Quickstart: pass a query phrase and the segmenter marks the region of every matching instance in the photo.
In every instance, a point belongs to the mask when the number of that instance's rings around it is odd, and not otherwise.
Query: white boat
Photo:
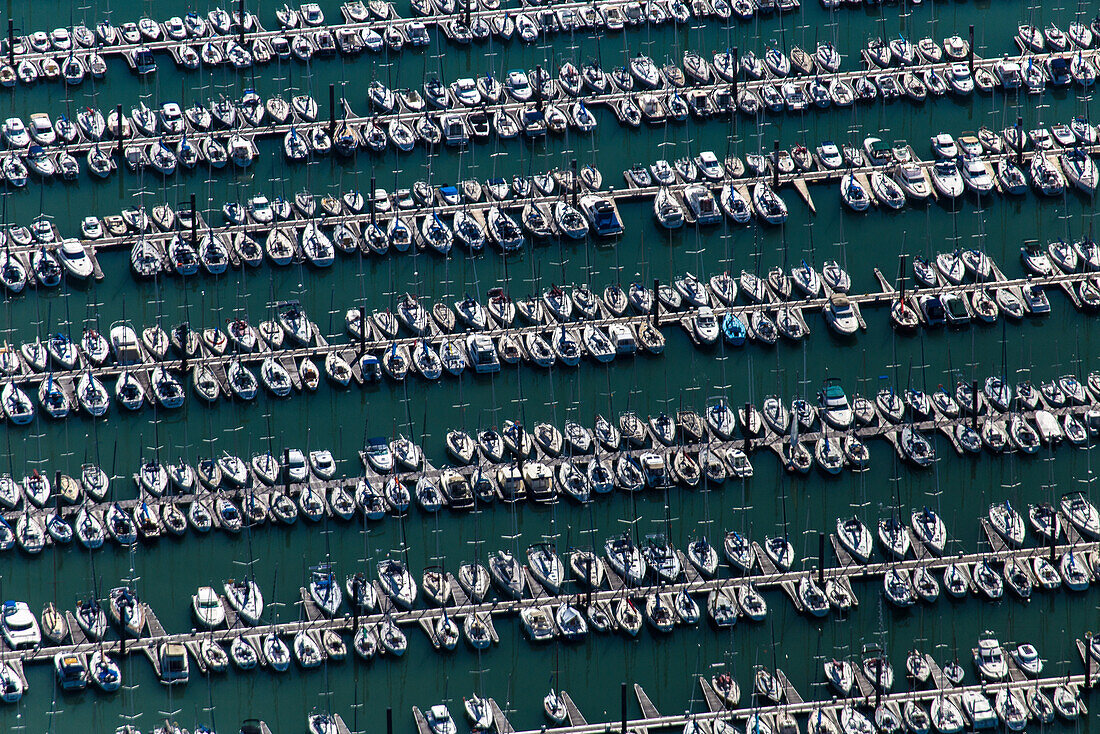
[[[1012,506],[1008,500],[991,505],[988,512],[989,519],[993,527],[1006,543],[1014,547],[1019,547],[1023,542],[1026,530],[1023,518]]]
[[[769,224],[776,225],[784,223],[788,216],[788,210],[786,204],[770,186],[763,182],[758,182],[752,188],[752,204],[757,217]]]
[[[1075,187],[1088,194],[1094,193],[1100,180],[1100,174],[1090,155],[1081,148],[1074,148],[1063,153],[1060,158],[1064,174]]]
[[[284,397],[290,393],[292,385],[289,373],[282,365],[273,358],[269,356],[261,363],[260,378],[266,388],[276,397]]]
[[[1063,496],[1060,501],[1060,507],[1072,524],[1083,534],[1093,539],[1100,538],[1100,513],[1082,492],[1075,492]]]
[[[473,730],[478,731],[487,731],[492,728],[494,721],[494,715],[491,707],[485,699],[480,697],[475,694],[469,698],[464,698],[464,708]]]
[[[975,156],[967,156],[960,163],[960,174],[967,188],[980,196],[990,193],[993,189],[994,182],[988,164],[980,158]]]
[[[845,429],[851,426],[854,416],[851,406],[838,380],[832,379],[826,381],[825,385],[819,393],[819,401],[822,417],[834,427],[838,429]]]
[[[673,195],[669,189],[662,187],[654,198],[653,205],[654,215],[663,227],[670,229],[676,229],[682,227],[684,223],[684,212],[683,207],[677,197]]]
[[[204,626],[210,628],[216,627],[223,623],[225,618],[225,613],[220,600],[214,589],[208,586],[202,586],[192,597],[192,611],[196,619]]]
[[[60,246],[56,251],[59,263],[71,277],[80,280],[87,280],[92,274],[94,265],[78,239],[72,238],[67,238],[62,241]]]
[[[981,692],[974,690],[968,690],[962,694],[962,706],[967,718],[969,718],[974,729],[992,728],[997,725],[997,716],[987,697]]]
[[[330,617],[335,615],[342,601],[342,590],[330,569],[322,569],[311,573],[309,588],[310,597],[320,610]]]
[[[844,174],[841,179],[840,188],[842,199],[847,206],[854,211],[859,212],[866,211],[870,206],[871,201],[870,194],[865,187],[860,184],[852,174]]]
[[[231,578],[224,583],[225,598],[230,606],[245,623],[252,625],[258,624],[264,608],[264,600],[261,590],[254,580],[248,579],[235,580]]]
[[[1032,184],[1044,195],[1050,197],[1061,196],[1065,189],[1066,183],[1063,173],[1043,152],[1038,152],[1032,157],[1029,172]]]
[[[837,519],[836,524],[837,537],[844,549],[866,564],[869,559],[873,550],[873,540],[870,532],[864,523],[855,517],[847,519]]]
[[[994,709],[1008,731],[1024,731],[1030,717],[1030,713],[1016,692],[1011,690],[1000,690],[996,694],[994,702]]]
[[[965,186],[963,179],[954,160],[943,159],[936,162],[929,170],[933,185],[940,195],[952,199],[957,198],[963,194]]]
[[[930,550],[938,555],[942,554],[947,540],[947,533],[945,525],[939,515],[926,507],[919,511],[914,511],[911,516],[911,526],[918,539],[924,543]]]
[[[682,195],[688,209],[698,225],[716,224],[722,220],[722,214],[713,195],[708,187],[701,184],[694,184],[685,188]]]
[[[852,304],[843,293],[835,293],[829,300],[824,312],[825,321],[840,335],[854,335],[859,329],[859,322]]]
[[[871,190],[877,200],[882,204],[892,209],[897,210],[904,206],[906,199],[906,194],[900,185],[884,171],[876,170],[870,175],[870,184]]]
[[[417,585],[402,561],[391,559],[384,559],[378,565],[378,577],[382,587],[382,591],[394,601],[403,607],[408,608],[414,603],[417,593]]]
[[[1034,646],[1029,643],[1022,643],[1012,652],[1012,656],[1018,667],[1022,670],[1029,676],[1035,678],[1041,674],[1043,667],[1043,662]]]
[[[328,267],[335,261],[335,250],[329,237],[315,223],[311,222],[303,228],[300,237],[300,245],[312,265],[316,267]]]
[[[983,637],[979,639],[978,646],[974,654],[974,661],[984,679],[992,681],[999,681],[1005,679],[1008,675],[1008,662],[1005,653],[996,639],[989,637]]]

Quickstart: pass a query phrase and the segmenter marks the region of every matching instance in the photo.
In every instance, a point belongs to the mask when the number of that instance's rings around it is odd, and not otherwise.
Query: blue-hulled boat
[[[736,315],[732,313],[727,313],[722,321],[722,330],[725,340],[730,344],[734,346],[740,346],[744,344],[746,340],[747,334],[745,326],[741,319]]]

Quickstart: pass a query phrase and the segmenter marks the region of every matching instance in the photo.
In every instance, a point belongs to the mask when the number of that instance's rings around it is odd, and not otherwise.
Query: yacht
[[[1100,180],[1097,168],[1091,157],[1080,147],[1065,151],[1060,158],[1065,175],[1075,187],[1087,194],[1093,194]]]
[[[961,196],[964,190],[964,183],[954,160],[944,159],[935,163],[930,170],[933,185],[939,194],[945,197],[953,199]]]
[[[854,415],[848,400],[837,378],[828,378],[818,397],[823,418],[837,429],[844,429],[852,425]]]
[[[1010,161],[1006,159],[997,162],[997,178],[1002,190],[1006,193],[1013,195],[1022,195],[1026,193],[1028,188],[1027,180],[1020,168]]]
[[[865,187],[860,184],[852,174],[845,174],[841,180],[840,187],[842,199],[847,206],[854,211],[859,212],[866,211],[870,206],[871,201],[869,193]]]
[[[677,197],[673,195],[669,189],[662,187],[654,198],[653,209],[654,215],[663,227],[670,229],[676,229],[682,227],[684,223],[684,209]]]
[[[449,711],[445,705],[438,704],[433,706],[424,714],[431,734],[457,734],[457,727]],[[333,728],[335,731],[335,724]]]
[[[932,193],[929,181],[922,168],[913,162],[900,164],[894,169],[893,178],[908,197],[920,201],[926,200]]]
[[[972,93],[974,89],[974,79],[970,72],[968,64],[955,63],[950,65],[946,71],[945,76],[948,86],[953,93],[962,96],[968,95]]]
[[[1053,197],[1060,196],[1064,192],[1066,183],[1064,175],[1052,161],[1043,152],[1036,152],[1031,161],[1029,172],[1032,183],[1044,196]]]
[[[993,179],[988,166],[983,160],[977,157],[966,157],[959,166],[961,175],[965,186],[979,196],[990,193],[993,189]]]
[[[837,538],[845,549],[854,556],[865,563],[870,559],[873,549],[873,540],[870,532],[864,523],[854,516],[847,519],[838,519],[836,522]]]
[[[829,300],[824,312],[826,322],[839,334],[847,336],[855,334],[859,328],[859,322],[852,304],[844,294],[836,293]]]
[[[684,199],[697,224],[702,225],[716,224],[722,220],[722,213],[719,209],[714,196],[708,187],[700,184],[695,184],[686,188],[683,193]]]
[[[787,220],[788,212],[786,204],[768,184],[763,182],[758,182],[753,186],[751,200],[758,218],[769,224],[776,225],[782,224]]]
[[[906,195],[902,188],[884,171],[876,170],[871,174],[870,181],[871,189],[876,199],[881,203],[895,210],[900,209],[906,203]]]
[[[978,646],[974,654],[975,663],[983,677],[987,680],[996,682],[1005,679],[1008,675],[1007,658],[998,641],[991,637],[983,637],[979,639]]]

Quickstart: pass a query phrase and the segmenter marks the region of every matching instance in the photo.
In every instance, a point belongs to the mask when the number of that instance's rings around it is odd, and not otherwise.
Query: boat
[[[60,652],[54,655],[53,660],[56,678],[59,686],[63,691],[75,691],[82,690],[86,687],[88,680],[88,672],[84,657],[80,654]]]
[[[109,592],[108,599],[108,610],[111,618],[127,634],[134,637],[140,637],[145,625],[145,616],[144,605],[140,603],[135,593],[127,587],[116,587]]]
[[[971,690],[963,693],[961,702],[963,710],[975,727],[989,728],[996,726],[998,720],[995,712],[987,697],[983,693]]]
[[[921,511],[914,511],[911,516],[911,525],[918,540],[924,543],[927,548],[937,555],[942,555],[947,541],[947,534],[946,527],[939,515],[928,507],[924,507]]]
[[[395,602],[405,608],[411,607],[415,600],[417,593],[417,585],[403,562],[395,559],[385,559],[378,564],[378,576],[383,592]]]
[[[1007,678],[1009,674],[1009,668],[1008,659],[996,638],[985,636],[978,639],[978,645],[974,655],[975,664],[982,677],[991,681],[998,681]]]
[[[460,564],[457,576],[458,584],[469,597],[477,602],[484,599],[488,591],[491,581],[490,573],[484,566],[474,563]]]
[[[610,566],[616,573],[630,584],[639,585],[644,579],[647,569],[646,561],[641,551],[631,540],[628,535],[610,537],[603,546]]]
[[[1014,509],[1009,501],[1005,501],[991,505],[988,512],[990,522],[999,535],[1012,547],[1019,547],[1023,542],[1026,529],[1023,518],[1018,511]]]
[[[851,301],[842,293],[834,293],[829,299],[824,311],[824,316],[829,326],[840,335],[845,336],[854,335],[860,328],[859,318]]]
[[[885,575],[883,581],[883,589],[887,600],[895,606],[901,608],[912,606],[915,602],[913,588],[908,570],[904,569],[892,568]]]
[[[890,517],[880,520],[878,524],[878,538],[883,547],[894,557],[898,559],[904,559],[908,554],[911,543],[909,534],[903,523],[896,516],[892,515]]]
[[[1067,721],[1071,721],[1077,718],[1081,712],[1081,706],[1075,694],[1069,690],[1066,686],[1062,685],[1057,687],[1054,692],[1053,699],[1053,704],[1056,711],[1060,717]]]
[[[799,600],[804,610],[815,617],[823,617],[829,612],[829,602],[824,592],[809,575],[805,575],[799,580],[796,591]]]
[[[492,728],[494,721],[494,716],[493,711],[487,700],[476,695],[463,699],[465,712],[473,730],[478,731],[487,731]]]
[[[256,625],[259,621],[264,609],[264,602],[262,593],[254,580],[248,579],[235,580],[230,578],[224,584],[225,597],[228,604],[239,617],[247,624]]]
[[[818,396],[822,418],[835,428],[842,430],[851,426],[854,416],[851,406],[837,378],[828,378]]]
[[[1033,678],[1039,677],[1043,669],[1043,662],[1034,646],[1030,643],[1022,643],[1015,648],[1011,654],[1013,659],[1017,665],[1024,673]]]
[[[320,610],[330,617],[335,615],[342,601],[342,593],[341,588],[330,568],[324,567],[311,572],[309,587],[310,597]]]
[[[854,211],[859,212],[866,211],[870,206],[871,200],[869,191],[860,184],[852,174],[844,174],[841,179],[840,188],[842,199],[847,206]]]
[[[751,198],[754,210],[758,218],[771,225],[778,225],[783,223],[787,220],[788,214],[787,206],[773,189],[767,183],[759,182],[753,185]]]
[[[873,548],[873,539],[865,524],[856,517],[846,519],[837,519],[836,524],[837,537],[844,549],[860,560],[865,563],[869,561]]]
[[[776,704],[781,703],[785,695],[784,687],[776,676],[763,668],[758,668],[754,674],[754,691],[759,695]],[[762,725],[767,726],[759,719],[758,715],[754,715],[758,728]],[[754,731],[762,731],[760,728]]]
[[[195,617],[204,627],[211,628],[221,625],[225,619],[225,614],[221,602],[213,588],[206,586],[199,588],[196,594],[192,595],[192,612]]]
[[[862,665],[862,672],[875,688],[884,693],[889,693],[893,686],[894,680],[894,674],[893,667],[882,653],[864,659]]]
[[[553,594],[558,594],[565,579],[565,569],[552,544],[540,543],[527,548],[528,567],[535,579],[544,587]]]
[[[105,650],[96,650],[89,658],[87,675],[91,682],[101,690],[107,693],[115,692],[121,687],[122,673],[119,665]]]
[[[1081,491],[1063,495],[1060,501],[1060,508],[1074,527],[1084,535],[1093,539],[1100,538],[1100,513]]]
[[[68,625],[65,618],[51,602],[45,605],[41,617],[41,631],[44,636],[55,644],[62,642],[69,634]]]
[[[503,592],[515,598],[520,598],[526,586],[526,577],[518,560],[510,553],[506,551],[497,551],[489,556],[489,572],[492,579]]]

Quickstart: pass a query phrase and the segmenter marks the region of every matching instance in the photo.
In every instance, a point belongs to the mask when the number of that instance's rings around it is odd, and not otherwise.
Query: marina
[[[960,455],[1015,453],[1026,455],[1053,449],[1062,441],[1081,447],[1100,430],[1100,404],[1086,397],[1100,382],[1094,375],[1079,396],[1052,405],[1036,391],[1034,404],[999,414],[990,404],[998,399],[1000,380],[991,377],[982,391],[961,381],[957,393],[973,390],[973,405],[967,406],[941,391],[934,404],[922,393],[907,390],[904,399],[885,389],[871,401],[855,395],[858,419],[845,407],[850,426],[840,425],[822,395],[821,422],[789,415],[790,434],[774,415],[788,409],[771,396],[762,412],[749,404],[740,409],[740,429],[728,405],[709,406],[704,419],[688,411],[651,418],[641,426],[681,421],[681,435],[659,436],[654,428],[609,446],[597,416],[596,437],[584,451],[552,445],[544,438],[558,430],[543,423],[535,427],[536,443],[518,423],[506,422],[503,435],[523,437],[505,458],[488,455],[493,441],[503,442],[494,428],[471,436],[460,431],[448,432],[448,451],[459,460],[452,439],[477,444],[463,462],[439,468],[423,460],[424,451],[403,436],[390,441],[375,439],[360,454],[364,475],[335,478],[336,466],[328,450],[314,450],[307,459],[298,449],[285,449],[279,457],[263,453],[246,460],[226,454],[202,460],[197,471],[183,461],[147,461],[133,477],[135,499],[116,492],[107,500],[109,478],[95,465],[83,466],[80,481],[58,472],[53,476],[54,498],[48,476],[23,477],[21,486],[5,476],[0,546],[38,553],[47,545],[72,542],[74,524],[77,538],[88,551],[100,548],[108,537],[123,547],[168,534],[181,537],[189,528],[202,534],[219,527],[232,535],[268,520],[289,527],[301,516],[315,523],[325,518],[379,520],[389,514],[401,518],[414,506],[427,515],[446,509],[470,511],[528,500],[537,505],[569,499],[582,504],[616,489],[624,492],[720,489],[726,481],[747,481],[756,473],[750,459],[760,450],[770,449],[788,473],[806,475],[814,468],[826,476],[844,470],[867,471],[871,456],[865,442],[876,438],[889,441],[900,459],[919,469],[937,462],[932,437],[941,436]],[[1076,380],[1066,377],[1042,385],[1043,394],[1065,394]],[[624,414],[617,422],[624,430],[638,416]],[[698,437],[687,434],[693,419],[703,431]],[[565,429],[572,436],[587,430],[575,423]],[[994,548],[1004,547],[991,532],[986,535]],[[718,422],[721,411],[729,411],[728,426]],[[892,400],[898,404],[898,414],[886,411]],[[130,528],[124,532],[110,529],[118,523]],[[918,412],[922,401],[927,401],[926,415]],[[1066,520],[1067,536],[1074,525]]]
[[[126,233],[104,235],[104,223],[94,219],[97,237],[82,239],[74,257],[63,248],[77,247],[76,240],[54,233],[35,243],[27,236],[8,246],[6,256],[17,259],[24,271],[21,279],[9,274],[3,283],[9,291],[20,293],[26,285],[58,285],[61,280],[47,284],[35,258],[47,253],[56,260],[85,260],[84,271],[65,262],[72,279],[104,278],[97,252],[128,247],[135,276],[147,278],[163,273],[189,276],[200,270],[216,276],[229,267],[257,266],[266,260],[279,267],[302,261],[317,267],[329,267],[339,252],[377,255],[414,249],[449,255],[455,242],[476,253],[490,241],[507,255],[524,246],[527,236],[538,242],[552,236],[569,240],[617,237],[625,230],[618,205],[626,201],[653,201],[656,215],[659,197],[670,197],[678,220],[663,223],[672,229],[687,221],[704,226],[730,220],[741,225],[755,218],[764,224],[782,224],[788,217],[787,205],[780,200],[773,214],[763,202],[789,184],[816,214],[809,184],[842,184],[842,199],[851,204],[848,186],[861,187],[865,204],[895,210],[905,206],[902,171],[922,179],[925,192],[914,201],[962,196],[962,188],[952,197],[937,192],[943,185],[938,177],[943,162],[916,159],[910,146],[896,144],[882,164],[782,174],[776,165],[767,175],[739,178],[729,175],[734,165],[731,158],[712,175],[696,176],[686,177],[668,170],[672,180],[659,186],[637,184],[637,169],[625,172],[626,188],[601,190],[573,171],[545,173],[548,189],[561,180],[561,192],[513,199],[506,194],[498,199],[447,202],[449,195],[428,189],[428,206],[399,201],[394,208],[385,192],[371,191],[369,199],[350,191],[341,199],[358,202],[358,212],[334,196],[322,203],[333,211],[319,218],[298,218],[299,210],[284,202],[288,214],[276,221],[267,197],[259,197],[266,215],[214,228],[196,211],[176,213],[166,205],[155,206],[152,218],[141,209],[105,218],[110,227]],[[1063,195],[1068,187],[1070,149],[1065,149],[1056,165],[1049,158],[1059,150],[1052,148],[1037,152],[1003,152],[972,159],[984,167],[984,193],[1023,194],[1029,190],[1020,168],[1030,169],[1033,186],[1046,196]],[[1051,189],[1037,177],[1037,159],[1068,173]],[[1079,187],[1091,192],[1099,179],[1093,163],[1091,175]],[[222,209],[246,216],[238,203]],[[1100,146],[1074,147],[1092,156]],[[883,173],[882,166],[896,166],[892,179]],[[1096,269],[1097,265],[1089,258],[1085,267]],[[1013,170],[1019,182],[1006,176]],[[602,175],[588,168],[599,181]]]
[[[1095,719],[1100,530],[1094,467],[1100,428],[1100,369],[1094,355],[1100,309],[1100,248],[1095,241],[1100,129],[1093,121],[1100,32],[1096,9],[1079,3],[684,0],[568,2],[441,0],[201,3],[47,1],[10,7],[0,70],[0,388],[0,726],[5,732],[80,731],[92,734],[399,734],[609,734],[957,734],[973,730],[1084,732]]]
[[[711,711],[685,714],[661,715],[652,705],[643,689],[636,687],[634,692],[643,716],[596,724],[571,720],[569,725],[547,730],[583,734],[613,730],[617,726],[628,731],[647,731],[651,729],[676,729],[706,722],[732,722],[777,721],[780,717],[806,715],[812,720],[819,717],[830,719],[833,726],[839,726],[842,712],[852,709],[851,703],[844,706],[815,701],[796,700],[784,705],[765,705],[732,709],[719,704],[711,706]],[[980,692],[983,696],[996,695],[1002,691],[1038,690],[1054,690],[1062,686],[1078,695],[1091,687],[1084,673],[1067,678],[1040,680],[1022,680],[973,686],[951,686],[944,690],[921,691],[866,696],[863,702],[865,706],[898,710],[904,705],[911,703],[928,704],[946,699],[952,700],[961,712],[963,698],[967,692]],[[700,685],[706,690],[710,683],[700,678]],[[787,689],[786,695],[797,694],[793,689]],[[528,730],[520,734],[532,734],[533,730]],[[1031,716],[1040,716],[1029,711]]]
[[[818,619],[833,611],[841,615],[860,604],[855,584],[882,579],[893,604],[911,606],[919,595],[924,602],[934,602],[940,594],[927,599],[913,580],[908,602],[899,601],[890,583],[895,578],[937,572],[947,585],[950,574],[962,574],[962,591],[950,590],[951,596],[970,595],[995,601],[1004,594],[1004,582],[998,577],[997,587],[976,580],[984,570],[1002,566],[1010,585],[1010,567],[1027,576],[1027,594],[1034,587],[1055,591],[1064,583],[1075,589],[1077,579],[1055,575],[1053,584],[1033,576],[1032,561],[1050,559],[1051,566],[1073,555],[1086,588],[1100,573],[1096,527],[1092,528],[1092,540],[1084,540],[1067,515],[1062,517],[1071,545],[1052,541],[1048,546],[1008,548],[983,519],[990,541],[997,540],[1001,548],[986,552],[941,556],[913,534],[914,557],[859,564],[831,537],[835,554],[845,565],[826,567],[824,550],[815,569],[786,570],[776,566],[770,554],[753,541],[753,566],[745,570],[730,562],[736,575],[731,578],[708,578],[680,551],[676,551],[682,571],[668,581],[633,583],[612,568],[612,562],[596,558],[607,589],[576,580],[577,590],[566,595],[544,587],[532,570],[524,567],[524,594],[511,599],[506,588],[501,597],[482,601],[469,598],[470,590],[452,574],[444,573],[448,589],[441,598],[454,600],[454,604],[414,609],[379,579],[370,598],[377,600],[378,610],[354,607],[351,615],[320,610],[306,587],[300,588],[303,620],[269,624],[243,623],[223,596],[220,601],[227,628],[172,635],[165,631],[147,604],[142,615],[149,629],[136,629],[133,640],[88,639],[71,618],[73,642],[30,650],[9,650],[0,655],[0,662],[51,662],[57,654],[88,654],[98,648],[116,654],[145,653],[159,669],[156,651],[173,642],[187,647],[202,669],[212,658],[209,653],[195,653],[203,641],[228,646],[241,636],[261,654],[260,634],[283,636],[310,634],[318,636],[327,631],[357,634],[362,627],[378,638],[387,626],[421,627],[436,650],[443,648],[441,626],[452,618],[465,625],[464,619],[473,616],[487,625],[486,634],[499,643],[493,619],[519,616],[531,641],[542,644],[556,637],[577,634],[562,628],[552,611],[567,605],[586,610],[581,638],[602,619],[600,632],[619,631],[632,637],[639,633],[644,608],[646,621],[659,633],[671,632],[674,625],[694,625],[699,620],[682,617],[680,601],[675,602],[668,627],[653,615],[657,599],[705,597],[708,617],[718,627],[732,627],[740,616],[759,623],[769,611],[764,601],[757,609],[748,599],[762,591],[782,590],[799,612]],[[541,610],[548,627],[543,631],[527,612]],[[467,642],[476,650],[481,647],[476,634],[466,625]],[[628,626],[624,604],[636,615],[637,628]],[[597,575],[589,566],[582,574]],[[445,646],[453,650],[456,639]]]
[[[538,4],[517,8],[465,6],[457,12],[442,12],[440,7],[428,1],[412,7],[417,18],[401,18],[394,4],[386,2],[351,2],[340,6],[343,23],[325,25],[311,8],[310,20],[303,20],[301,9],[285,9],[280,30],[265,30],[255,14],[213,9],[205,17],[193,12],[161,24],[147,18],[118,27],[105,22],[96,25],[94,32],[86,26],[58,38],[39,32],[46,38],[44,48],[38,33],[26,38],[8,34],[7,55],[12,84],[17,79],[17,61],[33,64],[37,80],[48,60],[59,66],[65,58],[77,58],[90,67],[92,53],[101,58],[122,57],[133,71],[144,74],[157,70],[155,60],[139,57],[140,52],[167,51],[183,70],[228,64],[240,69],[294,57],[306,63],[315,55],[358,54],[366,50],[399,52],[407,45],[415,48],[433,42],[429,30],[441,30],[446,39],[469,45],[476,29],[479,42],[493,35],[506,42],[515,34],[525,42],[533,42],[543,33],[595,30],[616,30],[650,23],[687,22],[695,12],[697,19],[714,18],[728,23],[734,9],[722,0],[720,10],[706,2],[656,2],[643,16],[639,4],[623,0],[609,0],[599,3],[566,2],[557,5],[548,14],[538,10]],[[738,20],[751,20],[757,10],[756,4],[735,1]],[[780,12],[795,12],[800,4],[798,0],[784,0]],[[68,44],[68,48],[49,49],[49,45]],[[612,28],[607,28],[609,14],[613,15]],[[201,50],[190,44],[201,44]]]
[[[403,382],[410,371],[431,382],[446,374],[495,372],[522,361],[536,368],[577,367],[583,355],[598,365],[644,353],[664,354],[666,338],[659,328],[679,325],[699,349],[711,348],[721,339],[737,347],[750,340],[762,345],[774,344],[780,336],[796,343],[812,333],[805,316],[819,311],[837,337],[850,337],[867,328],[861,309],[889,306],[892,327],[901,331],[939,326],[966,327],[973,321],[993,323],[1003,314],[1006,319],[1046,315],[1051,308],[1046,290],[1061,290],[1078,310],[1090,312],[1100,306],[1097,270],[1059,272],[1043,251],[1040,257],[1027,246],[1022,249],[1025,265],[1040,271],[1009,280],[984,254],[969,250],[966,257],[983,259],[986,270],[967,283],[950,270],[954,262],[963,273],[962,256],[946,253],[918,274],[927,284],[900,291],[875,269],[882,291],[859,295],[822,284],[820,274],[804,263],[790,275],[772,270],[766,279],[743,272],[737,280],[726,272],[705,282],[689,274],[652,290],[635,282],[628,294],[619,286],[605,288],[602,297],[586,287],[572,291],[579,305],[583,291],[590,302],[582,311],[562,288],[519,301],[520,320],[515,303],[503,292],[492,295],[488,308],[469,296],[451,306],[439,302],[428,308],[406,293],[394,314],[352,307],[345,315],[351,342],[331,343],[296,303],[278,305],[277,316],[254,327],[244,318],[228,321],[226,329],[178,324],[167,332],[159,325],[139,329],[127,324],[113,324],[107,338],[88,327],[76,342],[58,333],[41,342],[6,348],[3,364],[6,418],[17,424],[29,423],[36,413],[27,392],[37,392],[41,410],[58,419],[80,410],[96,418],[107,413],[111,398],[103,380],[115,382],[115,397],[126,410],[137,410],[145,405],[179,409],[186,399],[187,372],[199,402],[212,403],[223,397],[247,402],[256,399],[261,384],[273,398],[318,389],[322,373],[337,388],[382,381]],[[817,288],[793,295],[791,281],[807,276]],[[834,285],[851,280],[834,262],[831,273]],[[1100,389],[1100,377],[1088,376],[1088,391]],[[747,302],[737,304],[738,281]],[[569,311],[553,311],[559,299]],[[1089,241],[1081,241],[1079,248],[1096,247]],[[944,310],[953,299],[957,312]]]
[[[529,73],[513,69],[505,86],[491,76],[424,86],[424,93],[432,102],[425,112],[425,100],[417,90],[392,91],[380,82],[373,82],[368,99],[373,108],[370,115],[356,114],[346,97],[337,102],[335,88],[330,88],[327,116],[320,112],[318,102],[307,95],[263,100],[252,90],[238,102],[224,100],[182,108],[173,102],[151,108],[144,103],[126,113],[121,105],[106,114],[88,107],[56,130],[46,114],[43,129],[33,126],[26,145],[14,146],[15,154],[5,159],[2,171],[9,186],[26,186],[28,165],[43,179],[58,175],[70,180],[79,175],[78,157],[83,155],[93,176],[106,177],[123,164],[132,172],[149,166],[165,176],[204,162],[215,170],[231,161],[236,168],[248,168],[258,153],[256,138],[282,138],[286,160],[294,163],[332,152],[348,157],[360,150],[379,154],[389,145],[407,153],[414,145],[460,147],[489,137],[533,139],[570,130],[589,135],[599,122],[592,109],[608,108],[624,127],[727,117],[737,111],[746,114],[817,111],[906,96],[917,104],[927,99],[930,83],[937,84],[937,96],[974,94],[974,75],[989,82],[980,92],[1020,93],[1022,68],[1049,68],[1055,63],[1096,66],[1096,50],[1005,56],[992,62],[967,56],[966,67],[957,60],[912,65],[898,72],[871,65],[863,71],[809,75],[738,79],[738,55],[729,51],[715,54],[713,64],[692,51],[692,85],[683,85],[684,71],[673,65],[678,84],[668,81],[669,65],[659,71],[652,59],[645,59],[657,81],[635,83],[634,77],[645,78],[632,59],[630,73],[615,84],[599,65],[563,66],[556,80],[540,66]],[[1092,74],[1075,80],[1083,86],[1091,84]],[[1090,150],[1095,144],[1094,132],[1083,142]],[[8,119],[4,139],[15,138]],[[965,85],[950,75],[966,73]],[[1044,93],[1048,88],[1040,85],[1027,93]]]

